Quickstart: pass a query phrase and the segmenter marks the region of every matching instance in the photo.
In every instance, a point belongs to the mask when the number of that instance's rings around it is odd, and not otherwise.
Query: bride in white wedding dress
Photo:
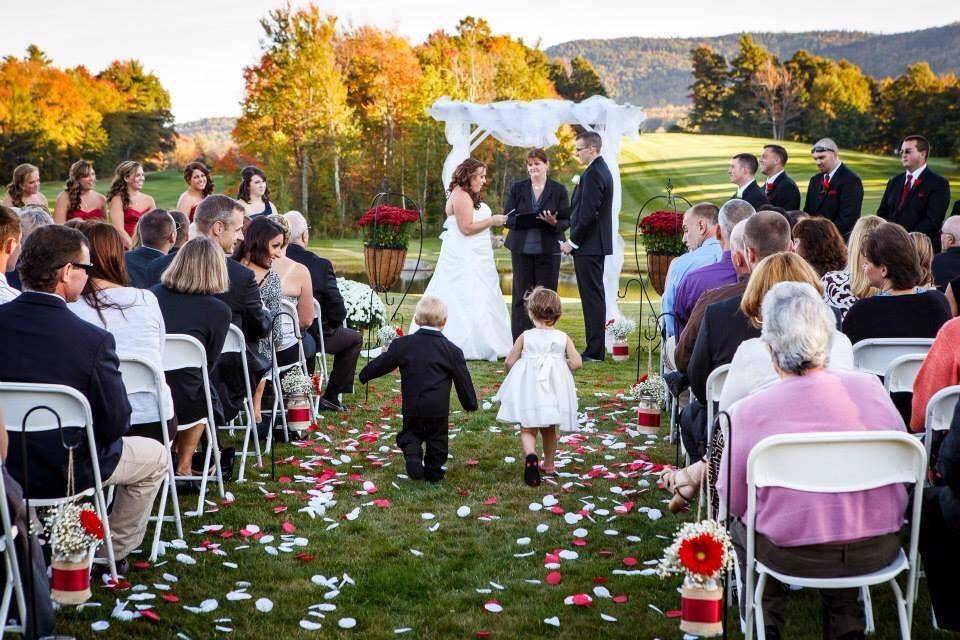
[[[479,194],[485,182],[486,167],[478,161],[467,158],[454,172],[446,205],[446,216],[439,259],[425,293],[439,298],[445,302],[448,310],[448,321],[442,333],[462,350],[466,359],[495,361],[506,356],[512,346],[512,337],[509,318],[493,256],[489,227],[504,225],[506,215],[492,215],[489,206],[481,202]],[[411,322],[410,331],[416,331],[417,325]]]

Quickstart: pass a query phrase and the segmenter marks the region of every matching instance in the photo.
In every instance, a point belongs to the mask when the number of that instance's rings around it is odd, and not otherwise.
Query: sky
[[[243,92],[242,69],[258,60],[262,30],[258,22],[270,9],[281,5],[281,0],[165,0],[161,2],[42,0],[38,2],[11,2],[4,10],[7,27],[0,42],[0,55],[22,56],[29,43],[37,44],[60,67],[84,66],[96,73],[116,58],[136,58],[158,76],[171,95],[173,110],[177,123],[207,117],[239,115]],[[893,33],[943,25],[960,20],[960,3],[955,0],[912,0],[908,5],[894,0],[846,0],[824,4],[795,2],[770,5],[744,0],[692,0],[653,3],[646,0],[609,0],[530,2],[499,0],[471,3],[458,0],[314,0],[323,12],[337,16],[343,26],[371,25],[394,30],[416,44],[438,28],[453,32],[459,19],[471,14],[486,19],[495,33],[506,33],[545,47],[574,39],[629,37],[711,36],[744,31],[796,31],[838,29]],[[293,0],[294,7],[306,3]]]

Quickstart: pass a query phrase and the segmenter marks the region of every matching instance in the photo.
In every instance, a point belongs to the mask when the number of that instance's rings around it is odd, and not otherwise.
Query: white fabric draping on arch
[[[485,104],[452,101],[445,97],[434,103],[428,113],[435,119],[445,123],[445,135],[451,149],[444,163],[442,174],[444,189],[448,185],[455,169],[488,135],[509,146],[536,147],[549,147],[557,144],[556,131],[562,124],[576,124],[600,134],[602,141],[602,155],[609,167],[614,181],[613,204],[612,208],[614,239],[613,254],[605,258],[604,285],[606,301],[606,316],[608,320],[621,317],[617,304],[617,293],[624,254],[624,243],[619,234],[619,214],[622,203],[622,194],[618,159],[621,137],[637,138],[641,124],[645,117],[641,108],[630,105],[620,105],[606,97],[594,96],[579,103],[563,100],[507,101]],[[608,349],[611,341],[607,338]]]

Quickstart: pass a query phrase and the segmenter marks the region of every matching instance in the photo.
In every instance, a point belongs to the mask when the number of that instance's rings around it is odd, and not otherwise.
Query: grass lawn
[[[568,463],[558,481],[532,490],[521,483],[521,454],[514,428],[496,423],[494,409],[465,414],[452,402],[451,456],[445,481],[434,487],[403,479],[403,459],[392,447],[399,424],[398,378],[387,377],[345,399],[355,410],[341,417],[327,414],[305,448],[281,444],[277,453],[277,481],[270,480],[269,467],[249,475],[248,483],[228,485],[236,500],[218,511],[185,520],[187,550],[169,550],[154,567],[129,575],[135,589],[117,593],[94,589],[94,607],[61,611],[59,631],[81,637],[128,638],[350,638],[473,638],[478,631],[489,631],[492,638],[681,638],[677,621],[660,613],[678,607],[677,580],[617,571],[644,571],[658,558],[681,519],[666,512],[666,496],[643,466],[631,473],[629,463],[673,463],[674,449],[661,438],[633,437],[620,426],[630,408],[615,397],[635,379],[635,353],[629,362],[590,364],[575,374],[581,407],[594,423],[584,443],[561,446]],[[817,595],[805,590],[793,596],[786,638],[820,638]],[[316,520],[303,512],[314,477],[326,468],[339,474],[331,483],[335,504]],[[283,522],[290,522],[307,546],[272,555],[278,542],[240,537],[237,532],[250,524],[279,539]],[[502,364],[473,362],[469,365],[480,400],[490,398],[503,375]],[[897,638],[895,613],[886,588],[873,589],[879,638]],[[577,552],[578,559],[561,561],[562,584],[545,585],[544,553],[560,549]],[[546,510],[530,510],[551,494],[567,513],[595,505],[590,517],[572,525]],[[119,621],[109,614],[120,601],[131,612],[138,606],[152,607],[160,621]],[[560,326],[580,345],[583,339],[579,305],[567,302]],[[922,598],[915,617],[916,637],[929,637],[929,609]],[[316,575],[341,579],[345,573],[353,580],[337,593],[310,580]],[[564,598],[580,591],[594,595],[593,607],[564,606]],[[183,608],[215,598],[216,610],[194,614]],[[595,594],[597,586],[628,599],[619,604]],[[275,604],[270,613],[260,613],[253,604],[264,597]],[[487,613],[481,608],[493,598],[503,607],[502,613]],[[340,630],[337,622],[345,616],[357,620],[354,630]],[[378,487],[374,495],[357,495],[366,480]],[[93,635],[90,624],[108,620],[110,629]],[[316,632],[300,628],[301,619],[322,624]],[[226,594],[240,590],[252,598],[230,601]],[[586,529],[582,547],[575,544],[574,529]],[[197,561],[193,566],[174,559],[180,552]],[[628,514],[617,514],[616,505],[632,501]],[[664,512],[661,520],[650,519],[650,508]],[[319,604],[336,605],[334,611],[317,611]],[[223,525],[223,531],[203,531],[206,525]],[[470,507],[469,516],[457,517],[460,506]],[[389,507],[374,506],[373,499],[389,500]],[[160,598],[173,593],[180,601],[171,603]],[[559,629],[543,623],[556,615]],[[362,433],[373,434],[374,441],[357,440]]]

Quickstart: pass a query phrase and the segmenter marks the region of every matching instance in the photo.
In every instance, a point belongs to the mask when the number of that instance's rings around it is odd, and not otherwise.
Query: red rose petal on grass
[[[232,538],[234,534],[234,532],[230,530],[225,530],[220,533],[220,537],[223,538]]]
[[[291,534],[296,531],[296,527],[290,522],[284,522],[281,526],[282,533]]]
[[[286,511],[287,507],[283,505],[277,505],[272,509],[275,514],[281,513]]]
[[[560,572],[556,571],[552,571],[547,573],[545,579],[546,582],[551,585],[556,585],[562,583],[562,576]]]
[[[665,611],[665,616],[669,618],[680,618],[682,614],[682,611],[678,609],[673,609]]]
[[[280,476],[278,480],[281,483],[291,483],[292,481],[291,477],[285,476]]]
[[[576,538],[572,540],[572,545],[580,547],[586,546],[586,544],[587,544],[585,540],[580,538]]]
[[[590,606],[592,603],[592,599],[587,595],[583,593],[576,593],[578,594],[573,594],[572,599],[573,604],[577,606]]]
[[[624,595],[625,594],[621,594],[613,597],[612,600],[614,603],[623,604],[628,602],[628,596]]]
[[[497,503],[497,498],[492,496],[485,499],[483,504],[487,506],[493,505]]]
[[[104,588],[111,590],[117,590],[121,591],[130,589],[133,586],[130,582],[124,579],[121,579],[118,581],[111,580],[104,585]]]
[[[173,594],[164,594],[160,597],[165,601],[169,603],[176,603],[180,602],[180,598]]]
[[[549,509],[551,512],[557,515],[563,515],[565,512],[563,508],[558,505],[555,505]]]
[[[300,552],[293,557],[300,562],[307,563],[312,562],[315,558],[315,556],[304,552]]]
[[[160,619],[157,613],[149,609],[144,610],[140,611],[140,616],[152,622],[159,622]]]
[[[151,563],[147,561],[136,561],[133,566],[135,570],[140,571],[146,570],[151,567]]]
[[[347,476],[347,480],[354,481],[362,481],[362,477],[360,474],[352,473]]]
[[[559,564],[560,560],[559,555],[555,553],[546,553],[544,560],[544,564]]]
[[[598,584],[604,584],[608,582],[608,578],[604,576],[597,576],[593,578],[593,583]]]
[[[636,558],[627,556],[629,557],[624,557],[622,561],[625,566],[631,567],[637,565],[638,562]]]
[[[482,630],[480,631],[476,631],[474,635],[475,635],[476,638],[487,638],[491,637],[491,631]]]
[[[263,495],[264,499],[269,500],[267,501],[273,500],[277,498],[277,494],[272,492]]]
[[[468,466],[474,466],[478,465],[478,460],[474,459],[468,459],[465,464]]]
[[[390,500],[386,499],[376,499],[372,501],[374,506],[381,508],[386,508],[391,506]]]
[[[613,553],[613,549],[605,548],[598,551],[599,555],[603,557],[612,557]]]

